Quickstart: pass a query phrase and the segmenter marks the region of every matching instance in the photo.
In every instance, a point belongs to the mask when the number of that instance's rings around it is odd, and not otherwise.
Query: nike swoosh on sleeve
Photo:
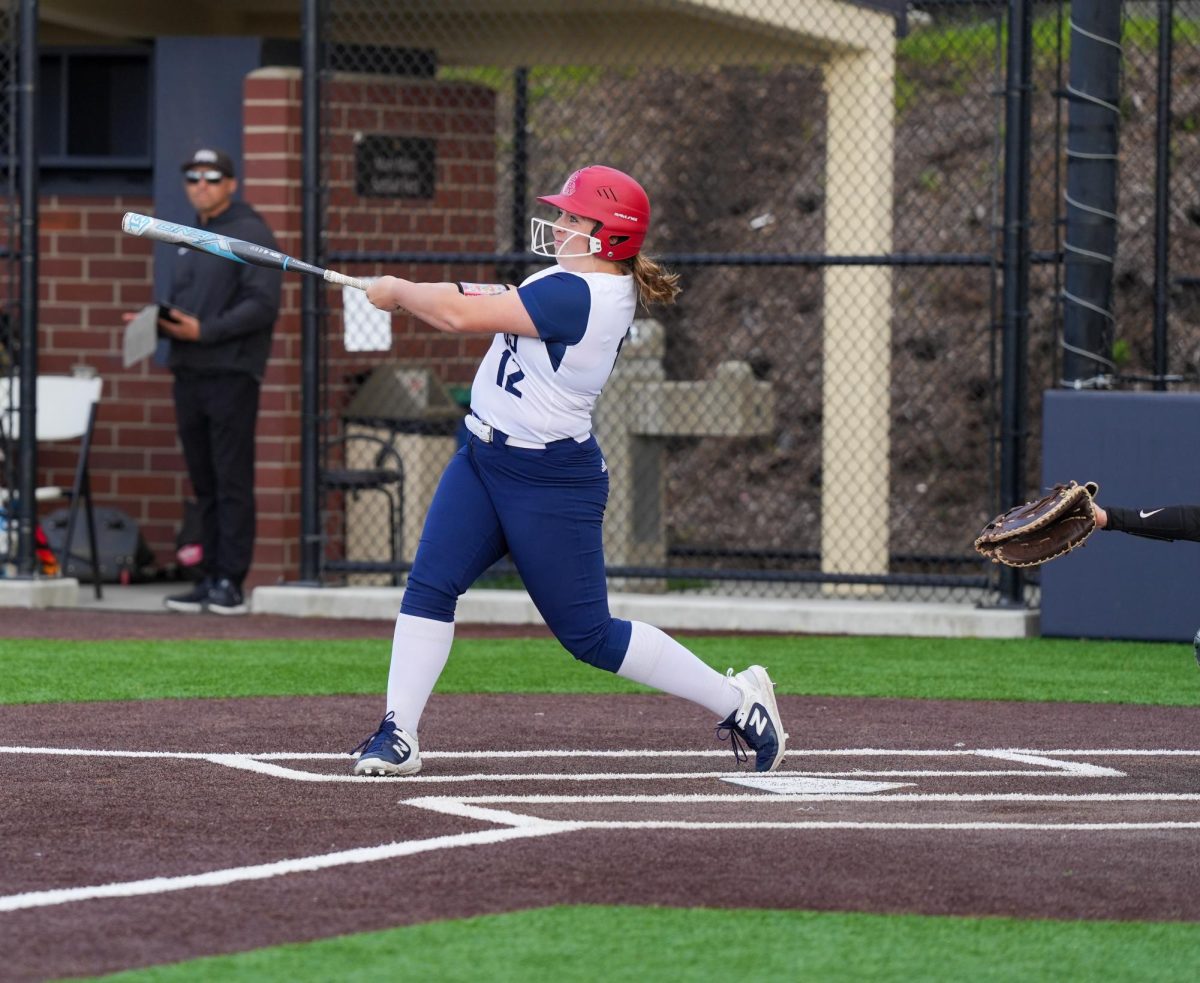
[[[1147,512],[1148,511],[1139,510],[1139,514],[1140,518],[1145,519],[1164,511],[1163,507],[1155,510]]]

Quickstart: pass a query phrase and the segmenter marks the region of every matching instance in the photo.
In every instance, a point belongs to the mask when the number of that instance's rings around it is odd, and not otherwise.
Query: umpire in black
[[[280,306],[281,272],[180,248],[174,260],[169,300],[171,318],[159,318],[159,330],[170,339],[168,365],[173,375],[178,435],[199,509],[203,532],[202,578],[190,592],[167,598],[168,609],[184,612],[246,613],[242,584],[251,564],[255,538],[255,441],[260,391]],[[238,187],[232,158],[222,150],[207,148],[197,150],[182,166],[186,193],[197,214],[196,226],[277,250],[277,242],[262,217],[250,205],[232,199]]]

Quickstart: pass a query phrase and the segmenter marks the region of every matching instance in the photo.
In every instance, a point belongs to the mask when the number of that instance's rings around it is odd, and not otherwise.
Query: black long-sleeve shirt
[[[273,328],[279,312],[282,272],[232,261],[180,247],[173,270],[169,303],[197,317],[202,328],[199,341],[171,340],[168,367],[176,374],[208,375],[228,372],[248,374],[261,381],[270,352]],[[203,227],[208,230],[278,250],[273,234],[259,214],[248,205],[237,200]]]
[[[1200,505],[1175,505],[1148,509],[1138,509],[1110,506],[1103,506],[1108,518],[1107,530],[1119,531],[1154,539],[1200,541]]]

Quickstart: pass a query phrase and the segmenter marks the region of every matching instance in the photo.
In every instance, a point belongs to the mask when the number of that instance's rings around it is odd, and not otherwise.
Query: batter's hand
[[[366,291],[367,298],[372,305],[381,310],[391,313],[399,309],[400,305],[396,296],[398,287],[402,281],[397,277],[386,275],[372,281]]]

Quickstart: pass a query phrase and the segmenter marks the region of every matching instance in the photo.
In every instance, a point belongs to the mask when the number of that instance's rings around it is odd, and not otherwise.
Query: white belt
[[[521,449],[546,450],[547,444],[543,442],[537,442],[510,436],[499,431],[473,414],[468,414],[464,420],[467,429],[479,439],[486,443],[494,443]],[[591,432],[582,436],[564,439],[580,442],[586,441]],[[562,441],[554,441],[550,443],[558,443]]]

